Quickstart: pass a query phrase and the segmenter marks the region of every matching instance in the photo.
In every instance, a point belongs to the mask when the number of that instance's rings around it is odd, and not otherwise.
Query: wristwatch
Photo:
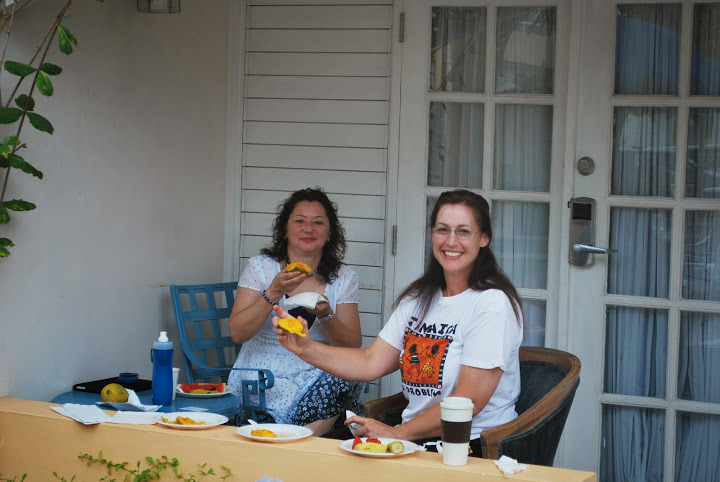
[[[318,321],[322,323],[323,323],[327,322],[331,320],[335,317],[335,313],[333,312],[330,313],[330,314],[324,317],[318,318]]]

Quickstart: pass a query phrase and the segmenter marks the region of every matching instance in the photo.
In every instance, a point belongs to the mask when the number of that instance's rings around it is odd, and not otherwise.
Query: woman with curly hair
[[[317,436],[326,433],[345,409],[359,410],[359,397],[363,384],[342,380],[306,363],[284,349],[277,340],[272,325],[273,306],[285,307],[287,298],[300,293],[312,292],[325,296],[313,308],[295,307],[288,312],[307,320],[309,337],[321,343],[342,347],[359,347],[362,341],[358,308],[359,279],[357,274],[343,263],[346,247],[344,230],[338,218],[336,206],[320,188],[306,188],[295,192],[279,206],[272,228],[272,243],[261,250],[261,254],[250,259],[240,278],[234,306],[228,322],[231,336],[235,343],[243,344],[234,366],[268,368],[274,373],[275,386],[266,393],[267,412],[261,421],[309,426]],[[243,372],[235,369],[228,378],[228,385],[239,393]],[[301,261],[310,267],[310,273],[288,270],[288,265]]]

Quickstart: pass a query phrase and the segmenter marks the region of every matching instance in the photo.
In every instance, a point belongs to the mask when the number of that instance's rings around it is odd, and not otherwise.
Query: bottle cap
[[[158,340],[160,342],[165,342],[169,341],[167,334],[165,331],[161,331]]]

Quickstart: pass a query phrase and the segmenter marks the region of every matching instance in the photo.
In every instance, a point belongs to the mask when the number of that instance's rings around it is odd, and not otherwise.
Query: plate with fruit
[[[343,450],[357,455],[369,457],[395,457],[407,455],[415,452],[425,450],[423,447],[409,441],[387,438],[374,438],[370,437],[364,438],[357,436],[355,438],[346,440],[340,443],[339,447]]]
[[[233,393],[225,383],[194,383],[190,384],[180,384],[178,385],[176,394],[179,396],[193,398],[211,398],[224,396]]]
[[[205,429],[224,424],[229,421],[227,417],[219,414],[208,413],[184,412],[160,413],[155,419],[156,423],[172,428],[179,429]]]
[[[236,428],[235,433],[246,438],[257,441],[274,443],[281,442],[290,442],[305,438],[312,435],[312,430],[306,427],[287,424],[262,424],[246,425]]]

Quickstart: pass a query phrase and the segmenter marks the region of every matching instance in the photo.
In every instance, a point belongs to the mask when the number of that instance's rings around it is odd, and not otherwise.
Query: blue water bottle
[[[173,358],[173,343],[169,340],[165,331],[161,331],[158,340],[153,343],[151,355],[151,359],[153,363],[152,388],[152,403],[155,405],[170,405],[172,402],[173,378],[172,372]]]

